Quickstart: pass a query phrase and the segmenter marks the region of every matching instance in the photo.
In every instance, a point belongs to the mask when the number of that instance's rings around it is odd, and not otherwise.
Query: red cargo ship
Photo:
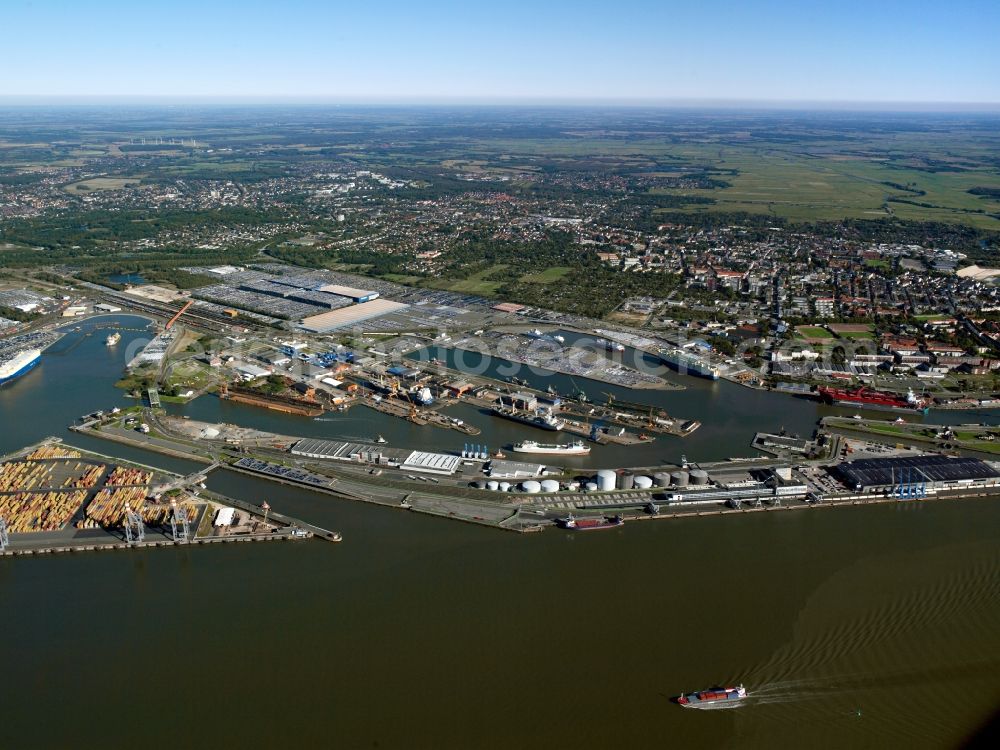
[[[612,517],[592,518],[585,518],[577,519],[573,515],[557,520],[558,525],[566,529],[583,531],[588,530],[595,530],[615,528],[624,524],[624,518],[620,515],[616,515]]]
[[[676,699],[677,703],[685,707],[700,708],[715,707],[721,705],[736,706],[741,701],[748,697],[748,693],[742,684],[737,687],[716,688],[682,695]]]
[[[916,396],[911,389],[906,396],[902,396],[865,387],[859,387],[855,389],[844,389],[820,386],[817,392],[823,400],[831,404],[856,408],[860,407],[869,409],[926,413],[928,409],[928,402],[924,399]]]

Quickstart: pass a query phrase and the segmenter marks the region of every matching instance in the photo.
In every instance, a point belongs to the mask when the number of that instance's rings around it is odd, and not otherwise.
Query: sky
[[[457,102],[688,101],[1000,103],[1000,0],[840,0],[834,3],[811,0],[686,0],[618,0],[611,2],[547,0],[422,0],[285,0],[277,2],[215,0],[155,2],[115,0],[2,0],[3,39],[0,96],[4,98],[141,97]]]

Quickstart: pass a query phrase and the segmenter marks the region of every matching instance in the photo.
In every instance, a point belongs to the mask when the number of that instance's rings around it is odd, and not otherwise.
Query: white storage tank
[[[509,482],[504,481],[499,483],[499,490],[502,492],[506,492],[510,491],[511,485]]]
[[[594,482],[587,482],[584,487],[586,492],[594,492],[598,490],[598,485]]]
[[[615,472],[611,470],[598,470],[596,477],[596,482],[598,490],[603,491],[611,491],[615,489],[617,477]]]
[[[541,480],[540,487],[542,492],[549,493],[554,493],[559,491],[559,482],[555,480],[551,479]]]
[[[541,489],[541,485],[536,481],[532,480],[528,480],[520,484],[522,491],[528,493],[538,493]]]
[[[491,480],[486,483],[486,488],[491,491],[497,491],[499,488],[499,482],[495,480]]]
[[[653,481],[650,477],[641,475],[634,478],[634,485],[636,489],[648,489],[652,487]]]

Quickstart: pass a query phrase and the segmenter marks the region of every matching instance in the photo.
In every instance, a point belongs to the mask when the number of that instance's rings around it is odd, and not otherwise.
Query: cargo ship
[[[121,339],[121,334],[117,332],[114,332],[108,336],[106,340],[106,344],[108,347],[112,347],[116,345]]]
[[[553,431],[559,431],[563,429],[565,425],[564,421],[546,413],[542,413],[524,412],[497,406],[491,410],[494,415],[533,426],[542,429]]]
[[[720,370],[709,362],[679,348],[674,348],[667,350],[660,350],[659,357],[663,363],[683,374],[693,375],[717,381],[720,377]]]
[[[578,440],[571,443],[565,444],[552,444],[540,443],[533,441],[525,441],[514,444],[512,450],[519,453],[548,454],[577,455],[588,455],[592,449],[581,441]]]
[[[880,391],[862,386],[854,389],[844,389],[820,386],[817,391],[822,400],[832,405],[879,410],[927,413],[929,405],[927,400],[917,396],[910,389],[906,396]]]
[[[715,688],[681,695],[677,699],[677,703],[688,708],[699,708],[718,707],[724,705],[735,706],[748,697],[748,693],[742,684],[736,687]]]
[[[41,359],[41,351],[37,349],[30,349],[21,351],[6,357],[0,361],[0,385],[13,380],[23,375],[35,367]]]
[[[589,530],[598,530],[609,529],[619,527],[624,524],[624,519],[621,515],[617,515],[609,517],[577,519],[572,514],[565,518],[557,519],[557,524],[564,529],[584,531]]]

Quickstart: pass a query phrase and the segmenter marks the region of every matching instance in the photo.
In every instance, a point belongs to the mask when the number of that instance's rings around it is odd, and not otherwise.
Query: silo
[[[555,480],[551,479],[541,480],[540,487],[542,492],[549,493],[554,493],[559,491],[559,482]]]
[[[523,492],[530,493],[537,493],[541,490],[541,486],[538,481],[530,480],[521,483],[521,488]]]
[[[623,471],[618,476],[618,484],[617,482],[618,489],[627,490],[633,489],[634,483],[634,473],[627,471]]]
[[[695,485],[707,485],[709,482],[709,476],[706,471],[699,469],[695,469],[690,472],[691,483]]]
[[[486,483],[486,488],[491,491],[497,491],[499,487],[499,482],[495,480],[491,480]]]
[[[653,480],[654,486],[662,488],[668,486],[670,482],[670,477],[668,473],[664,472],[658,472],[653,475]]]
[[[617,477],[615,472],[611,470],[598,470],[596,477],[596,482],[597,486],[600,491],[610,491],[615,489],[616,481]]]
[[[507,492],[511,489],[511,484],[505,481],[499,483],[499,490],[502,492]]]
[[[598,485],[594,482],[587,482],[584,487],[586,492],[594,492],[598,490]]]
[[[650,477],[641,475],[634,478],[634,485],[636,489],[648,489],[652,487],[653,481]]]
[[[679,487],[684,487],[688,485],[689,481],[689,474],[684,471],[677,471],[670,474],[671,485]]]

